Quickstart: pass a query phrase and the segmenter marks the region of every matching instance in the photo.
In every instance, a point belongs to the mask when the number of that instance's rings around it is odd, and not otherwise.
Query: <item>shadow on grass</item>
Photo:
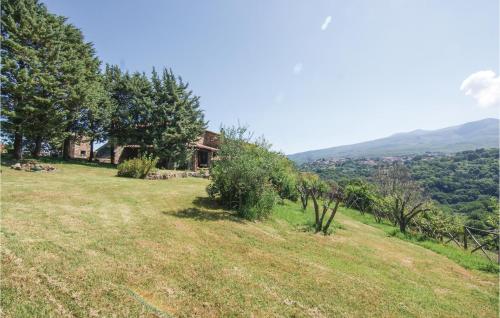
[[[196,197],[192,202],[195,207],[203,209],[218,210],[224,210],[223,206],[218,202],[209,198],[210,197]]]
[[[187,218],[196,220],[201,221],[217,221],[226,220],[239,223],[245,223],[242,219],[236,216],[235,212],[221,211],[213,211],[197,208],[190,208],[182,210],[175,212],[171,212],[165,211],[161,212],[166,215],[169,215],[180,218]]]
[[[195,207],[182,210],[175,212],[171,212],[165,211],[161,212],[166,215],[169,215],[180,218],[190,218],[195,220],[204,221],[215,221],[226,220],[241,223],[245,222],[241,218],[237,216],[235,212],[226,210],[217,202],[207,197],[196,197],[192,202]]]

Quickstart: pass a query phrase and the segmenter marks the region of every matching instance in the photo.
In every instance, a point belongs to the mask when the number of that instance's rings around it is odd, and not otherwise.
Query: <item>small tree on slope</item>
[[[401,232],[405,233],[410,222],[413,218],[419,214],[430,210],[428,207],[429,201],[419,184],[411,178],[410,172],[408,168],[402,164],[398,163],[384,168],[379,169],[376,176],[376,180],[379,185],[380,192],[385,197],[387,206],[392,217],[399,227]]]

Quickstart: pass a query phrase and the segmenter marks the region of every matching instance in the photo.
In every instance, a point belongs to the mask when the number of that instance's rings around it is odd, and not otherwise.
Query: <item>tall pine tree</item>
[[[48,104],[46,99],[48,88],[43,85],[47,83],[45,76],[44,67],[45,62],[39,53],[46,44],[46,34],[41,34],[48,31],[47,25],[50,16],[45,7],[41,4],[34,0],[7,0],[1,2],[1,11],[2,15],[1,24],[1,37],[2,41],[1,52],[2,63],[1,72],[1,90],[2,106],[1,110],[2,124],[2,134],[14,140],[14,156],[19,159],[22,157],[23,136],[33,135],[38,117],[41,109]]]
[[[95,88],[96,82],[99,82],[99,67],[100,63],[96,56],[92,44],[84,42],[83,36],[80,30],[69,24],[65,23],[65,19],[61,19],[63,23],[63,36],[60,40],[65,44],[59,55],[59,61],[61,68],[59,82],[65,93],[60,101],[65,114],[63,133],[64,138],[63,151],[63,157],[67,160],[70,156],[70,145],[72,141],[81,139],[85,135],[86,129],[85,115],[88,107],[95,107],[95,104],[98,100],[94,98],[92,92]]]
[[[161,78],[154,69],[150,80],[144,73],[135,73],[131,75],[127,73],[122,73],[118,67],[107,65],[105,73],[105,85],[110,97],[113,111],[110,119],[109,138],[109,143],[111,150],[111,160],[114,164],[118,158],[114,158],[114,146],[119,145],[136,145],[140,147],[140,151],[152,153],[159,157],[161,165],[170,168],[187,165],[191,155],[191,146],[203,132],[206,126],[202,110],[200,109],[198,96],[194,96],[182,79],[175,76],[171,70],[164,69]]]
[[[91,107],[96,100],[92,95],[99,72],[99,62],[95,56],[92,44],[84,42],[80,31],[66,22],[66,18],[50,14],[44,5],[35,0],[6,0],[1,2],[2,18],[2,45],[1,49],[2,65],[1,77],[2,100],[2,133],[14,141],[14,156],[21,159],[22,153],[23,136],[35,142],[34,155],[38,157],[42,142],[57,138],[65,140],[65,154],[67,158],[70,139],[84,134],[86,125],[85,120],[86,108]]]
[[[109,128],[113,109],[113,105],[108,93],[105,88],[105,78],[102,74],[93,84],[93,88],[88,93],[87,97],[88,102],[83,111],[83,120],[81,121],[83,136],[90,144],[90,154],[88,159],[90,162],[94,160],[94,143],[104,141],[109,138]]]
[[[151,128],[148,132],[148,137],[153,147],[153,151],[160,159],[160,164],[169,168],[185,167],[190,159],[191,155],[191,144],[196,141],[203,132],[206,127],[203,112],[200,108],[199,97],[194,95],[187,83],[184,83],[181,77],[176,77],[171,70],[164,69],[160,78],[154,69],[152,77],[154,102],[154,116],[151,117]]]

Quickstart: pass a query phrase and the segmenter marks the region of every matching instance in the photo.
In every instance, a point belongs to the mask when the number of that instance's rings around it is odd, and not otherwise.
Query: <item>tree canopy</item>
[[[3,137],[13,141],[15,157],[19,159],[23,153],[23,146],[33,144],[33,154],[36,158],[40,153],[43,144],[51,145],[53,149],[62,149],[63,158],[70,158],[70,146],[72,142],[90,141],[91,148],[89,161],[93,159],[93,143],[107,140],[113,145],[135,144],[141,146],[141,152],[151,152],[160,158],[160,164],[167,167],[186,166],[191,154],[191,145],[201,134],[206,126],[203,112],[200,107],[200,98],[191,91],[187,82],[165,67],[160,75],[153,69],[152,76],[137,72],[131,74],[109,64],[101,73],[99,60],[96,56],[92,43],[86,42],[81,31],[67,21],[65,17],[49,13],[44,5],[37,0],[6,0],[1,3],[2,14],[1,85]]]
[[[44,5],[35,0],[2,1],[2,46],[1,50],[2,62],[2,117],[4,121],[3,134],[14,138],[15,157],[21,157],[23,137],[36,142],[35,156],[37,156],[42,142],[57,138],[66,140],[66,146],[70,138],[82,133],[83,129],[82,120],[84,109],[96,101],[90,92],[94,91],[99,73],[99,61],[95,55],[92,44],[84,41],[81,31],[67,22],[65,18],[49,13]]]

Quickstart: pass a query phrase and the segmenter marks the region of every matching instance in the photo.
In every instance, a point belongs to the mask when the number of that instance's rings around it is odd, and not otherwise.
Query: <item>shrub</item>
[[[269,146],[263,138],[253,142],[245,127],[224,129],[221,135],[221,143],[217,158],[213,163],[210,172],[212,182],[206,190],[212,198],[220,200],[226,208],[236,210],[239,216],[252,220],[268,217],[276,201],[277,196],[283,198],[293,198],[295,190],[294,177],[288,175],[294,173],[293,167],[285,156],[279,153],[271,151]]]
[[[118,165],[118,171],[117,175],[121,177],[138,178],[143,179],[151,172],[153,172],[159,159],[151,155],[144,154],[140,157],[127,160],[122,163]]]
[[[269,170],[270,172],[270,181],[277,194],[281,200],[281,204],[286,199],[296,202],[298,199],[299,194],[297,190],[298,176],[295,166],[289,159],[285,157],[275,153],[269,158],[271,166]]]
[[[276,200],[276,194],[273,188],[268,185],[263,190],[257,197],[256,193],[251,193],[251,199],[241,208],[240,215],[245,218],[251,220],[257,219],[261,219],[265,218],[269,216],[275,204]]]

